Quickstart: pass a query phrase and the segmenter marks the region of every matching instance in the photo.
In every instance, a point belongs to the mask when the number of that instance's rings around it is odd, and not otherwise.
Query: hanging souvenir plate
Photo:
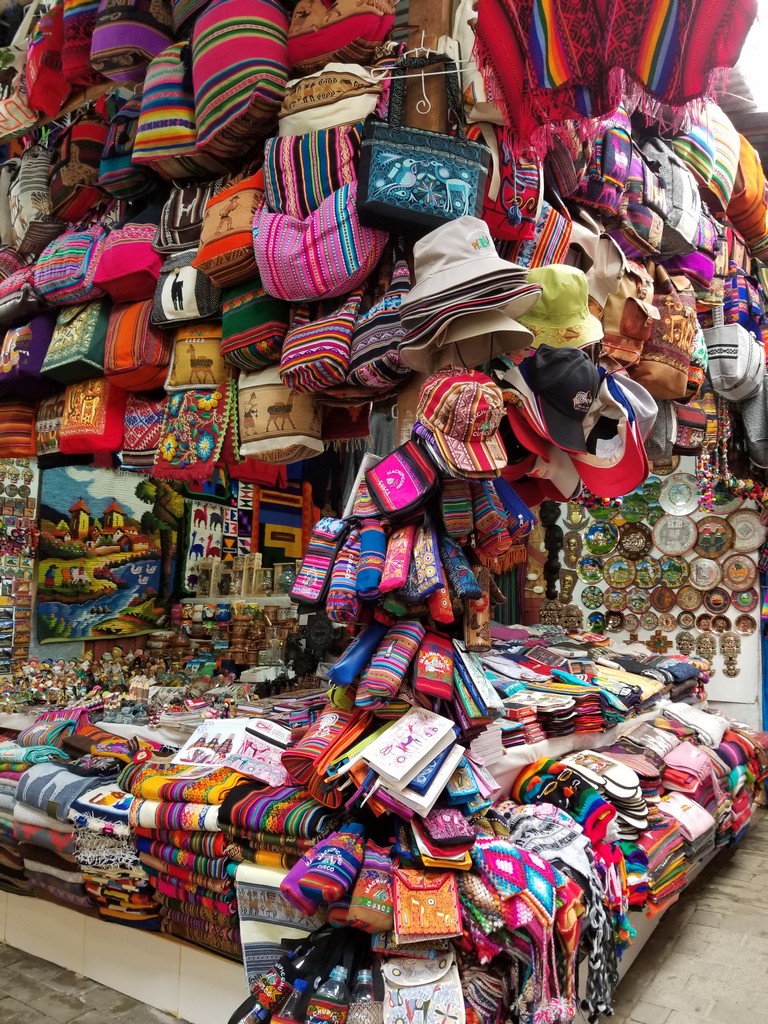
[[[660,612],[669,612],[676,602],[676,592],[669,587],[662,585],[654,589],[651,594],[651,604],[654,609]]]
[[[753,559],[746,555],[740,554],[734,554],[725,559],[722,565],[723,579],[726,585],[734,591],[748,590],[752,587],[757,577],[758,569]]]
[[[605,521],[613,519],[619,513],[620,505],[612,500],[608,505],[601,503],[597,504],[593,507],[588,508],[589,515],[594,519],[600,521]]]
[[[627,606],[627,596],[626,591],[617,589],[610,589],[605,592],[603,599],[606,608],[612,611],[623,612]]]
[[[618,543],[619,535],[619,528],[611,521],[599,521],[588,527],[584,536],[584,543],[586,548],[590,553],[603,556],[612,552]]]
[[[636,633],[640,626],[640,619],[634,612],[624,612],[624,626],[625,630],[631,633]]]
[[[593,584],[600,582],[603,577],[603,564],[602,559],[596,556],[584,556],[578,562],[576,568],[577,573],[582,582]]]
[[[659,625],[662,630],[666,632],[671,632],[675,630],[677,626],[677,621],[674,615],[669,613],[664,613],[659,616]]]
[[[723,613],[730,605],[730,593],[721,587],[715,587],[704,594],[704,607],[710,612],[717,614]]]
[[[736,619],[734,625],[737,632],[743,635],[751,635],[757,630],[757,623],[754,617],[748,614],[740,614]]]
[[[719,634],[723,634],[731,629],[731,624],[729,618],[721,614],[713,616],[712,623],[712,632]]]
[[[695,522],[688,517],[665,515],[653,527],[652,538],[655,545],[663,554],[671,556],[682,556],[691,550],[696,542],[698,534]]]
[[[746,509],[731,513],[728,517],[728,521],[734,532],[733,550],[739,553],[750,553],[758,550],[764,544],[766,533],[766,528],[761,521],[758,513],[754,510]]]
[[[695,611],[702,605],[703,599],[701,592],[691,585],[688,584],[681,587],[677,593],[677,602],[680,607],[687,611]]]
[[[650,608],[650,596],[646,591],[634,589],[628,592],[627,603],[627,607],[632,611],[636,613],[641,614]]]
[[[656,586],[661,581],[661,568],[657,559],[649,556],[638,561],[635,566],[635,581],[638,587],[648,589]]]
[[[578,501],[572,500],[567,503],[566,513],[564,519],[564,526],[570,529],[578,531],[583,529],[589,521],[589,517],[585,508]]]
[[[742,612],[750,612],[755,610],[759,604],[760,598],[756,589],[749,589],[738,592],[731,593],[731,603],[734,608]]]
[[[642,493],[634,492],[623,498],[621,508],[621,518],[627,523],[637,523],[642,521],[646,517],[648,503]]]
[[[706,591],[718,586],[722,579],[723,573],[720,565],[711,559],[703,558],[696,558],[690,562],[690,579],[691,585],[702,591]]]
[[[677,622],[681,629],[689,630],[694,627],[696,619],[692,611],[682,611],[677,616]]]
[[[625,628],[625,616],[619,611],[609,611],[605,618],[605,626],[607,632],[615,633],[622,632]]]
[[[641,617],[641,625],[644,630],[652,631],[656,629],[658,625],[658,617],[656,613],[652,611],[646,611]]]
[[[617,553],[631,560],[642,558],[649,554],[653,546],[653,539],[649,527],[641,523],[627,523],[621,527],[617,549]]]
[[[596,586],[586,586],[581,594],[581,602],[587,609],[594,610],[599,609],[603,602],[603,592],[601,588]]]
[[[675,588],[682,586],[688,582],[690,571],[687,563],[684,559],[676,557],[659,558],[662,576],[662,582],[666,585]]]
[[[657,503],[654,503],[650,505],[649,504],[646,515],[646,521],[652,528],[661,519],[666,515],[661,505]]]
[[[713,513],[720,515],[728,515],[741,508],[744,501],[742,497],[734,495],[724,488],[722,484],[718,484],[715,488],[714,494]]]
[[[706,632],[711,631],[712,625],[712,616],[707,613],[703,613],[696,617],[696,627],[701,631]]]
[[[604,581],[611,587],[622,589],[632,584],[635,578],[635,563],[627,559],[620,555],[614,555],[606,559],[603,568]]]
[[[662,485],[661,479],[657,476],[651,475],[646,480],[641,489],[644,497],[648,503],[658,502],[661,493]]]
[[[693,475],[677,473],[664,481],[659,501],[662,507],[667,513],[678,516],[685,516],[697,510],[699,503],[699,487],[696,479]]]
[[[595,611],[588,616],[587,621],[588,630],[597,633],[605,633],[605,617],[603,613]]]
[[[718,516],[710,515],[698,521],[697,526],[697,538],[694,548],[696,554],[708,558],[719,558],[732,548],[734,540],[734,531],[728,520]]]

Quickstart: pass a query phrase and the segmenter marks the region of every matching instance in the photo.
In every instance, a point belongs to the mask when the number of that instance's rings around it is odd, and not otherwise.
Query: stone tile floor
[[[763,1024],[768,1018],[764,1002],[768,978],[768,810],[757,810],[750,831],[739,848],[718,858],[670,909],[620,985],[612,1024],[726,1024],[741,1020]],[[122,994],[8,946],[0,945],[0,1024],[144,1024],[179,1024],[178,1019]],[[226,1024],[223,1019],[209,1024]]]
[[[150,1007],[132,998],[38,958],[0,943],[0,1024],[121,1024],[183,1024],[177,1018]],[[211,1021],[211,1024],[225,1024],[225,1022]]]
[[[612,1024],[728,1024],[741,1021],[762,1024],[768,1019],[765,996],[768,985],[768,810],[757,809],[750,829],[740,847],[717,858],[669,910],[619,986]]]

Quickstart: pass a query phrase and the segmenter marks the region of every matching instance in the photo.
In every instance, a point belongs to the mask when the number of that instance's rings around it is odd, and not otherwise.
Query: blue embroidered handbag
[[[361,145],[357,197],[360,219],[363,224],[383,228],[399,233],[424,233],[448,221],[466,216],[480,217],[487,185],[490,151],[485,145],[467,139],[463,124],[463,117],[456,65],[444,55],[432,54],[424,57],[404,58],[393,68],[388,120],[381,120],[372,115],[365,123]],[[424,129],[402,126],[406,70],[419,69],[432,64],[444,64],[449,109],[456,123],[456,136]]]

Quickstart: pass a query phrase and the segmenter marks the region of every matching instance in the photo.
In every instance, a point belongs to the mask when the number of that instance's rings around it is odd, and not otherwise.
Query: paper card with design
[[[254,721],[246,719],[204,721],[173,758],[174,763],[217,767],[226,766],[247,776],[274,786],[286,785],[288,778],[279,758],[290,738],[290,732],[270,721]]]
[[[364,756],[370,767],[390,783],[404,788],[425,766],[454,741],[454,723],[448,719],[422,708],[414,707],[367,747]]]

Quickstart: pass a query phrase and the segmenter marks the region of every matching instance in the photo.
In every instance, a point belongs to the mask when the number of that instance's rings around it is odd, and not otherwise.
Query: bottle
[[[305,1002],[308,985],[307,981],[302,978],[295,978],[293,989],[280,1009],[279,1014],[273,1014],[272,1020],[274,1024],[295,1024],[295,1022],[303,1022],[304,1018],[302,1011]]]
[[[349,1009],[349,996],[347,984],[347,969],[342,966],[336,966],[332,970],[328,979],[320,985],[311,998],[309,1004],[304,1024],[345,1024]]]
[[[370,1003],[374,1001],[372,974],[372,970],[361,969],[357,974],[351,999],[351,1003]]]
[[[269,1021],[270,1015],[269,1011],[264,1007],[257,1003],[256,1005],[240,1023],[241,1024],[265,1024]]]

